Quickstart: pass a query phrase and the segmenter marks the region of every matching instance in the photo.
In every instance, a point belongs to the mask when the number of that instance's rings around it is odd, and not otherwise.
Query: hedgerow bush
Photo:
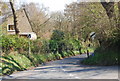
[[[112,32],[114,33],[110,36],[112,37],[107,38],[106,40],[102,41],[100,46],[99,47],[95,49],[94,54],[89,57],[91,58],[88,58],[82,61],[83,64],[90,65],[106,65],[104,66],[111,65],[116,65],[120,64],[119,60],[120,54],[120,36],[119,38],[120,34],[117,32]]]
[[[3,40],[0,40],[1,44],[0,42],[1,45],[0,46],[2,46],[2,51],[6,53],[4,54],[9,54],[11,50],[12,51],[17,51],[22,52],[27,50],[28,48],[28,41],[29,43],[28,39],[21,37],[16,36],[2,35],[4,36],[0,36],[0,38]]]
[[[41,52],[42,50],[43,42],[39,39],[31,41],[30,46],[31,44],[31,49],[32,53],[35,53],[36,54]]]
[[[104,52],[100,54],[100,53],[93,54],[95,55],[93,57],[91,54],[90,58],[88,58],[84,60],[81,62],[82,64],[91,65],[106,65],[104,66],[111,65],[117,65],[118,63],[118,53],[113,51],[108,51],[110,52],[106,51],[108,52]]]
[[[104,66],[111,65],[118,65],[119,63],[119,55],[120,57],[119,53],[120,55],[119,46],[118,45],[120,44],[113,44],[109,46],[112,48],[103,48],[103,46],[99,47],[95,49],[94,54],[93,53],[90,57],[83,60],[82,63],[88,65],[106,65]]]
[[[40,64],[44,64],[46,62],[54,60],[59,60],[63,58],[73,56],[79,53],[76,52],[79,51],[80,43],[78,40],[72,39],[66,39],[64,35],[65,35],[64,32],[56,30],[55,30],[52,35],[50,40],[43,40],[39,39],[35,40],[30,40],[26,38],[22,37],[14,36],[5,35],[7,36],[1,36],[0,39],[3,39],[1,40],[0,41],[0,45],[2,48],[3,54],[1,58],[0,58],[3,65],[4,66],[0,66],[2,67],[1,75],[4,75],[13,73],[15,71],[21,71],[27,69],[31,67],[35,67],[39,65]],[[17,53],[14,53],[15,52]]]
[[[50,51],[54,53],[54,54],[58,53],[61,54],[62,58],[67,57],[65,56],[75,55],[73,51],[79,51],[80,55],[82,53],[81,50],[82,47],[79,40],[72,38],[67,39],[65,36],[65,33],[62,31],[58,30],[54,30],[52,36],[51,35],[51,40],[49,42],[49,47]]]

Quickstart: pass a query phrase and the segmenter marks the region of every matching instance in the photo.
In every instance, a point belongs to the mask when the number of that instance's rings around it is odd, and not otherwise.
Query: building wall
[[[23,9],[22,9],[16,12],[18,13],[16,13],[17,19],[17,27],[19,30],[20,31],[19,34],[24,33],[26,33],[33,32],[29,22],[27,18]],[[7,28],[8,24],[14,24],[13,21],[13,16],[10,16],[10,17],[6,19],[6,26]],[[10,31],[8,32],[7,30],[7,34],[15,34],[15,31]]]
[[[13,25],[14,24],[13,21],[13,17],[11,15],[8,19],[7,17],[6,24],[6,28],[7,34],[15,34],[15,31],[9,31],[8,33],[8,25]]]
[[[4,23],[0,24],[0,33],[3,34],[7,34],[7,29],[6,25],[7,27],[7,22],[5,21]]]

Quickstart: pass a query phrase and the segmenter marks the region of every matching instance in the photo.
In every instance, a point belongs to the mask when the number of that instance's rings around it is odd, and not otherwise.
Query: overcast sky
[[[64,10],[65,6],[65,4],[68,4],[72,2],[80,1],[87,2],[85,1],[90,2],[88,1],[92,2],[91,1],[95,2],[99,2],[101,0],[14,0],[18,2],[16,3],[26,3],[27,2],[28,3],[33,2],[37,3],[42,4],[46,7],[49,7],[49,10],[52,11]],[[5,1],[10,1],[8,0],[2,0]],[[120,0],[113,0],[116,1],[120,1]],[[106,0],[108,1],[110,0]]]
[[[59,11],[64,10],[65,6],[65,4],[68,4],[72,2],[76,2],[78,0],[17,0],[17,3],[24,3],[22,2],[26,3],[27,2],[28,3],[33,2],[37,3],[42,4],[46,7],[49,7],[49,11],[57,11],[61,10]]]

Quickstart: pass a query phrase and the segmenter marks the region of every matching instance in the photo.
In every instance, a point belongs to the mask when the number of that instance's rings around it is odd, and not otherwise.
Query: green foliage
[[[10,52],[12,50],[16,50],[20,49],[24,50],[28,49],[28,40],[25,38],[20,37],[20,39],[18,36],[14,36],[2,35],[4,36],[0,36],[0,40],[1,38],[0,43],[0,47],[1,45],[4,53],[5,51],[7,55],[7,52]]]
[[[108,49],[107,48],[104,52],[103,49],[99,48],[98,49],[97,48],[94,54],[95,55],[92,55],[88,58],[82,61],[83,64],[92,65],[117,65],[118,63],[118,56],[120,52],[117,52],[119,51],[113,48],[112,50]]]
[[[26,68],[26,69],[30,67],[31,65],[32,67],[32,63],[30,61],[25,55],[19,54],[13,55],[15,54],[13,54],[8,55],[12,58],[14,58],[14,59],[16,62],[15,61],[16,65],[18,62],[18,65],[22,68]],[[10,60],[14,61],[13,60],[13,59]]]
[[[0,67],[2,67],[2,69],[0,75],[7,75],[11,74],[16,71],[21,71],[26,69],[30,69],[28,68],[35,66],[33,65],[38,66],[40,64],[44,64],[46,62],[59,59],[63,59],[62,58],[60,54],[54,54],[48,53],[50,54],[30,54],[30,58],[32,58],[32,63],[29,58],[24,55],[20,54],[15,54],[17,55],[12,54],[5,56],[0,57],[1,61],[2,59],[2,65],[1,63]]]
[[[1,36],[1,40],[2,38],[1,43],[3,45],[0,45],[4,47],[2,48],[11,49],[9,48],[15,46],[15,40],[12,38],[8,36]]]
[[[91,56],[91,57],[87,59],[82,61],[83,64],[92,65],[117,65],[118,63],[118,54],[114,52],[115,53],[112,52],[110,53],[106,54],[108,53],[96,54],[94,55],[96,56]]]
[[[52,51],[56,51],[58,48],[58,41],[54,40],[50,40],[49,43],[49,49]]]
[[[64,39],[64,32],[63,32],[59,30],[54,30],[52,36],[51,35],[51,40],[53,40],[60,41]]]
[[[105,41],[105,38],[103,42],[102,40],[101,46],[95,49],[94,56],[90,56],[90,58],[88,58],[82,61],[83,64],[92,65],[116,65],[120,62],[117,62],[120,60],[118,60],[120,56],[120,49],[119,51],[120,47],[120,42],[119,35],[118,31],[116,31],[112,33],[111,36],[106,39]]]
[[[60,31],[58,34],[58,30],[52,33],[55,34],[51,36],[54,36],[50,39],[52,40],[43,40],[39,39],[32,41],[25,38],[20,37],[16,36],[4,36],[0,37],[2,38],[0,45],[1,43],[3,50],[4,54],[5,52],[4,56],[3,54],[1,58],[3,61],[3,66],[1,66],[3,70],[2,71],[2,75],[10,74],[14,72],[15,71],[19,71],[27,69],[34,66],[34,67],[39,65],[40,64],[44,64],[46,62],[54,60],[58,60],[63,58],[76,55],[75,53],[80,54],[76,52],[73,51],[78,51],[78,49],[80,46],[81,48],[80,43],[78,40],[72,39],[66,40],[68,39],[64,38],[64,33]],[[28,55],[28,51],[29,45],[31,49],[31,53],[29,54]],[[6,54],[6,51],[7,51],[10,50],[8,54],[8,51]],[[17,52],[14,54],[13,54],[16,50]],[[59,38],[56,38],[57,35],[57,37]],[[62,36],[60,37],[59,37],[58,36]],[[12,49],[12,53],[11,51]],[[73,49],[74,48],[76,49]]]
[[[49,40],[43,40],[42,43],[41,52],[46,54],[49,53],[50,53],[49,44]]]
[[[15,43],[17,49],[20,48],[28,49],[28,44],[29,40],[25,38],[21,37],[20,38],[16,37],[12,39],[16,42]]]
[[[42,52],[40,51],[44,49],[42,49],[43,43],[40,39],[36,39],[38,40],[31,41],[30,46],[31,44],[31,49],[32,53],[36,53],[34,54],[39,53]]]
[[[29,62],[29,58],[28,60],[24,55],[18,54],[17,55],[11,54],[12,55],[4,56],[0,57],[0,58],[2,61],[2,66],[1,64],[2,70],[2,74],[5,75],[7,74],[8,75],[14,72],[15,71],[19,71],[24,70],[30,67],[31,65],[30,60]]]
[[[71,52],[74,56],[74,52],[73,51],[77,50],[78,52],[79,50],[81,54],[81,49],[82,47],[79,40],[74,39],[72,38],[68,38],[63,35],[65,35],[67,34],[63,32],[58,30],[54,30],[50,41],[49,42],[49,47],[50,51],[54,53],[55,54],[57,53],[61,54],[61,55],[63,58],[67,56],[70,56],[68,55],[64,55],[69,52],[67,51],[69,51],[71,55]]]
[[[77,50],[83,46],[81,45],[79,40],[75,39],[71,39],[68,41],[71,45],[72,43],[73,48]]]
[[[49,47],[50,51],[54,53],[55,54],[60,53],[58,54],[62,54],[61,55],[64,59],[64,54],[63,53],[64,49],[63,48],[65,47],[64,36],[64,32],[63,32],[59,30],[54,30],[52,36],[51,35],[51,40],[49,42]]]

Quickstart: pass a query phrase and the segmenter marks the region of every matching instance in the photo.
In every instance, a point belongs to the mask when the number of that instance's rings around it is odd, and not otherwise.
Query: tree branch
[[[110,0],[110,2],[106,2],[105,0],[101,0],[101,3],[103,7],[106,11],[106,13],[109,18],[110,19],[114,17],[114,4],[113,0]]]

